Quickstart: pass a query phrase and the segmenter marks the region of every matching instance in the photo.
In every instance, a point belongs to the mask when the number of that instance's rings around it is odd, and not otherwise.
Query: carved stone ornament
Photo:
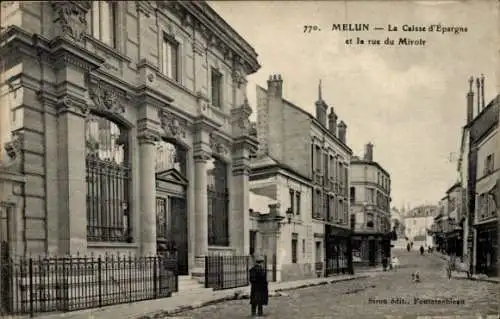
[[[19,159],[19,155],[21,152],[24,138],[23,134],[19,132],[15,132],[11,141],[5,143],[4,148],[11,161],[16,161],[14,160]]]
[[[150,144],[155,144],[158,140],[159,142],[160,138],[158,134],[155,131],[151,130],[142,130],[137,136],[137,138],[139,142],[139,144],[149,143]]]
[[[164,110],[159,110],[159,116],[162,128],[164,129],[165,134],[169,137],[177,139],[186,137],[186,122],[180,119],[172,113]]]
[[[59,113],[68,112],[72,112],[83,116],[87,116],[89,114],[90,110],[88,104],[74,97],[70,97],[69,95],[66,95],[60,99],[57,103],[57,109]]]
[[[89,85],[89,95],[95,105],[95,108],[99,110],[104,111],[121,114],[125,112],[125,108],[121,103],[118,95],[116,91],[110,88],[103,86],[100,82],[95,85]]]
[[[197,95],[197,100],[199,111],[202,115],[203,114],[208,111],[209,99],[203,92],[199,91],[198,91],[196,95]]]
[[[229,154],[229,148],[216,136],[212,134],[210,136],[210,146],[212,150],[212,152],[217,154],[220,155],[225,156]]]
[[[91,1],[52,1],[51,3],[54,13],[54,18],[53,22],[57,25],[59,36],[66,36],[77,42],[82,42],[87,29],[87,24],[86,15],[91,6]]]
[[[244,131],[248,131],[250,129],[251,125],[249,118],[250,115],[252,111],[250,105],[249,105],[247,97],[245,95],[244,103],[240,106],[241,110],[238,115],[238,127]]]

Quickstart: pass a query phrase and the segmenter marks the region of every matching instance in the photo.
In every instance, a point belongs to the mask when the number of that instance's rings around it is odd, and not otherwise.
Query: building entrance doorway
[[[156,180],[156,215],[157,237],[157,247],[158,255],[171,256],[174,254],[177,256],[177,267],[178,275],[189,275],[188,248],[187,202],[186,199],[186,191],[187,181],[174,169],[163,172],[157,173]]]
[[[375,266],[376,264],[376,241],[373,239],[371,239],[367,242],[369,243],[368,247],[369,253],[369,266]]]

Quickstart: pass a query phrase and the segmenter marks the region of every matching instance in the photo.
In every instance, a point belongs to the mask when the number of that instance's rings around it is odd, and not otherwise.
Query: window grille
[[[209,169],[207,170],[208,184],[207,188],[208,204],[208,244],[218,246],[229,246],[229,221],[228,217],[229,209],[229,197],[227,179],[227,165],[219,159],[214,157],[213,159],[209,164]]]
[[[87,195],[87,237],[89,241],[110,242],[131,242],[131,231],[129,211],[129,197],[130,167],[127,154],[128,150],[128,135],[126,131],[115,123],[105,118],[92,114],[87,117],[86,124],[86,173]]]

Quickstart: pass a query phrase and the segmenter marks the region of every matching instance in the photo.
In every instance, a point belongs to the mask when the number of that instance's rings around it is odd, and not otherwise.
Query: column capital
[[[196,150],[194,153],[193,157],[195,161],[195,163],[204,163],[210,159],[212,158],[211,153],[204,150]]]
[[[139,144],[154,144],[158,141],[160,140],[160,135],[154,130],[153,130],[147,129],[149,130],[144,130],[138,133],[137,138],[139,142]]]
[[[233,139],[232,147],[233,151],[233,152],[237,152],[241,150],[246,150],[252,153],[258,150],[258,144],[259,144],[257,139],[251,136],[247,135],[248,136],[241,136]]]
[[[55,104],[57,112],[57,114],[71,113],[84,118],[89,114],[90,110],[89,106],[84,99],[75,96],[69,95],[64,95],[63,97],[59,98]]]

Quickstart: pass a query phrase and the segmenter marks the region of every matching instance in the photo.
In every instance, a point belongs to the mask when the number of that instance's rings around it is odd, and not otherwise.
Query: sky
[[[248,77],[247,95],[255,117],[256,84],[266,88],[269,74],[279,74],[283,77],[283,97],[315,115],[314,103],[317,99],[318,83],[321,78],[323,99],[334,108],[339,118],[347,124],[347,143],[356,155],[362,155],[365,143],[374,143],[374,159],[392,174],[392,206],[434,204],[445,195],[445,191],[456,181],[456,155],[459,151],[462,127],[465,123],[466,102],[465,96],[469,88],[468,79],[473,76],[485,75],[485,96],[486,104],[500,92],[499,77],[499,13],[497,1],[407,1],[319,1],[240,1],[210,1],[210,5],[242,36],[256,49],[261,68],[258,72]],[[346,45],[345,40],[358,38],[384,41],[388,37],[397,41],[400,37],[426,40],[426,46]],[[419,26],[434,24],[467,28],[467,32],[456,33],[386,31],[388,23],[401,29],[403,24]],[[385,31],[351,32],[330,31],[332,24],[368,23],[371,29],[375,26],[385,27]],[[317,25],[321,31],[304,32],[304,25]]]

